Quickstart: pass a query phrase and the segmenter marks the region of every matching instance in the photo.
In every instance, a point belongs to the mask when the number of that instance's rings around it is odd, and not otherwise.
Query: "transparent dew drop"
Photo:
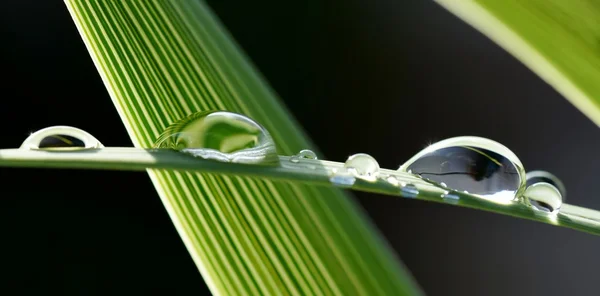
[[[340,173],[336,173],[329,178],[330,182],[339,187],[351,187],[356,182],[356,178],[353,176],[349,174]]]
[[[380,168],[378,162],[371,156],[367,154],[362,153],[358,153],[351,156],[345,161],[344,167],[352,174],[356,177],[365,180],[372,182],[376,181]]]
[[[275,165],[279,162],[274,141],[266,129],[251,119],[243,115],[226,111],[205,111],[193,114],[173,124],[167,128],[155,143],[154,148],[163,148],[177,150],[201,158],[225,162],[252,164]]]
[[[563,202],[561,194],[559,190],[554,185],[544,182],[539,182],[529,186],[528,186],[524,193],[525,198],[532,207],[536,210],[549,213],[556,213],[560,208]]]
[[[413,184],[407,184],[401,187],[401,195],[404,197],[411,198],[415,198],[418,196],[419,192],[418,188]]]
[[[400,182],[399,181],[396,177],[392,176],[390,176],[386,178],[387,182],[395,186],[400,186]]]
[[[51,127],[45,128],[33,133],[24,141],[20,147],[20,149],[40,150],[49,151],[71,151],[100,148],[104,147],[97,139],[87,132],[77,128],[68,126],[53,126]]]
[[[566,199],[566,189],[564,185],[560,179],[554,175],[548,172],[544,171],[536,170],[538,171],[531,171],[526,173],[526,186],[530,186],[534,184],[542,182],[550,184],[554,186],[561,193],[563,203]]]
[[[467,191],[476,196],[498,203],[507,204],[516,200],[525,187],[525,172],[520,161],[514,153],[500,143],[485,138],[466,136],[447,139],[431,145],[415,155],[399,168],[399,171],[409,172],[441,187],[461,191]]]
[[[449,203],[454,204],[458,203],[460,199],[460,197],[454,193],[453,192],[445,191],[443,195],[442,193],[442,197],[444,200],[445,201]]]
[[[305,149],[303,150],[302,150],[297,154],[295,155],[290,158],[290,161],[294,163],[298,163],[301,159],[310,159],[314,160],[318,159],[316,153],[311,150]]]
[[[303,150],[302,150],[298,153],[298,157],[302,159],[314,159],[314,160],[318,159],[316,153],[311,150],[305,149]]]

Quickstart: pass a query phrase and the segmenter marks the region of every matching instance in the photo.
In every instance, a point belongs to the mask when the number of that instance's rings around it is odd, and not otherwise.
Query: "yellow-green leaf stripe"
[[[155,170],[149,170],[149,174],[172,220],[211,291],[219,295],[417,295],[421,293],[400,263],[351,197],[336,189],[262,180],[254,178]],[[116,1],[64,0],[67,6],[133,142],[136,147],[151,147],[163,129],[179,119],[198,111],[220,109],[246,114],[266,127],[274,138],[280,154],[292,154],[312,146],[299,127],[208,8],[202,2],[189,0],[153,1]]]

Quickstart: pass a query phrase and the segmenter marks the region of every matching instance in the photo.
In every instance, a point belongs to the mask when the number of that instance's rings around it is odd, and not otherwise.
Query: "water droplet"
[[[24,141],[20,147],[20,149],[26,149],[52,151],[72,151],[86,149],[92,149],[104,147],[97,139],[87,132],[77,128],[68,126],[54,126],[45,128],[33,133]]]
[[[315,160],[318,158],[317,157],[316,153],[311,150],[305,149],[303,150],[301,150],[298,154],[294,155],[290,158],[290,161],[294,163],[298,163],[301,159],[311,159]]]
[[[355,184],[356,178],[350,174],[336,173],[335,174],[331,176],[329,180],[335,185],[339,186],[340,187],[349,187]]]
[[[305,149],[303,150],[301,150],[297,155],[299,158],[304,159],[318,159],[316,153],[311,150]]]
[[[447,191],[445,191],[443,195],[442,193],[442,197],[446,202],[454,204],[458,203],[458,202],[460,199],[460,197],[454,193]]]
[[[485,138],[475,137],[457,137],[441,141],[426,148],[402,165],[399,170],[415,174],[426,180],[444,187],[460,191],[465,191],[488,200],[504,204],[513,202],[525,188],[525,173],[521,163],[514,153],[500,143]]]
[[[225,162],[230,162],[252,164],[277,164],[279,160],[276,151],[275,143],[266,129],[251,119],[243,115],[225,111],[206,111],[193,114],[173,124],[167,128],[155,143],[154,148],[164,148],[177,150],[198,157]]]
[[[386,179],[388,183],[389,183],[395,186],[399,186],[400,184],[399,180],[395,177],[391,176]]]
[[[401,187],[401,195],[404,197],[411,198],[415,198],[418,196],[419,192],[415,185],[411,184],[407,184]]]
[[[528,187],[525,191],[524,195],[526,199],[533,208],[537,210],[550,213],[554,213],[561,207],[562,203],[562,197],[560,192],[554,185],[544,182],[538,182]]]
[[[544,182],[552,185],[558,189],[562,197],[563,203],[566,198],[566,189],[564,185],[560,179],[554,175],[545,171],[537,171],[531,171],[526,173],[526,186],[530,186],[537,183]]]
[[[362,179],[373,182],[375,181],[379,173],[379,165],[377,161],[371,156],[367,154],[362,153],[358,153],[351,156],[347,159],[344,165],[346,169],[356,177]]]

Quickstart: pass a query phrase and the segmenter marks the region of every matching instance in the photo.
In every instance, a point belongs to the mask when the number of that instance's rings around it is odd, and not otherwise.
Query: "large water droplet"
[[[251,119],[243,115],[225,111],[206,111],[193,114],[173,124],[166,129],[156,142],[154,147],[172,149],[187,153],[197,157],[225,162],[229,162],[253,164],[278,164],[278,158],[275,143],[266,129]]]
[[[424,179],[444,187],[460,191],[466,191],[483,198],[496,202],[505,204],[514,201],[525,188],[525,174],[522,164],[515,154],[500,143],[485,138],[475,137],[455,137],[438,142],[426,148],[402,165],[399,170],[419,175]]]
[[[371,156],[367,154],[362,153],[358,153],[351,156],[347,159],[344,165],[347,171],[354,175],[355,177],[369,181],[375,181],[379,173],[380,168],[378,162]]]
[[[87,132],[77,128],[68,126],[55,126],[51,127],[45,128],[31,134],[20,146],[20,149],[26,149],[52,151],[69,151],[100,148],[104,147],[97,139]]]
[[[561,207],[562,203],[562,197],[560,191],[553,185],[548,183],[542,182],[538,182],[528,187],[525,191],[524,195],[527,200],[532,207],[537,210],[550,213],[554,213]]]

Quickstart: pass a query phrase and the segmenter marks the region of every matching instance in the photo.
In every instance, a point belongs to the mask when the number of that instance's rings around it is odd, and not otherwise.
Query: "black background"
[[[595,125],[529,70],[485,37],[430,1],[351,1],[331,0],[299,3],[276,1],[207,1],[323,152],[322,158],[341,161],[351,154],[363,151],[376,157],[382,167],[394,168],[429,143],[452,136],[475,135],[495,139],[515,151],[528,170],[545,169],[558,175],[567,187],[569,203],[600,209],[596,188],[600,146],[600,133]],[[0,288],[3,294],[59,293],[63,295],[150,294],[187,295],[208,292],[145,173],[2,168],[0,172]],[[360,202],[428,295],[597,295],[600,239],[591,235],[539,223],[463,208],[356,192]],[[1,127],[0,148],[17,148],[30,132],[52,125],[72,125],[90,132],[108,146],[128,146],[132,145],[62,1],[25,1],[3,1],[0,11]]]

